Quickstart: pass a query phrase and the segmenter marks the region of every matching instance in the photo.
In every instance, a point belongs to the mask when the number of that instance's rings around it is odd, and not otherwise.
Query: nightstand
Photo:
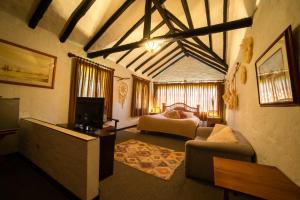
[[[212,127],[216,124],[220,124],[223,123],[222,119],[220,118],[215,118],[207,117],[207,127]]]
[[[149,115],[153,115],[158,114],[160,113],[154,112],[149,112]]]

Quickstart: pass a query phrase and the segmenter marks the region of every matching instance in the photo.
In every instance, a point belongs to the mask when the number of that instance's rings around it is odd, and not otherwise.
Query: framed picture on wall
[[[55,72],[57,57],[35,50],[10,42],[0,39],[0,82],[5,83],[31,86],[47,88],[54,88],[54,84]]]
[[[293,45],[292,32],[291,26],[289,26],[270,46],[257,60],[255,64],[256,68],[256,75],[257,81],[259,102],[261,106],[291,106],[299,104],[300,91],[299,90],[299,73],[297,64]]]

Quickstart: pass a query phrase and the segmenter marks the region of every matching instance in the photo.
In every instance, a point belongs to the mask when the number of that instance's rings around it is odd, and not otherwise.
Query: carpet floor
[[[221,200],[223,196],[223,190],[208,183],[186,178],[184,172],[184,164],[182,163],[176,170],[170,180],[166,181],[144,173],[140,171],[116,161],[114,163],[114,175],[100,182],[100,199],[107,200],[115,200],[119,199],[126,200],[174,200],[172,199],[181,200]],[[119,131],[117,134],[116,144],[131,139],[136,139],[148,143],[172,149],[176,151],[184,151],[185,147],[185,142],[182,138],[166,136],[167,135],[147,134],[142,134],[124,131]],[[246,200],[255,199],[255,198],[240,194],[230,194],[230,199],[235,200]]]
[[[107,200],[184,200],[222,200],[223,190],[207,183],[191,179],[186,178],[184,174],[184,164],[181,164],[176,170],[170,180],[166,181],[145,173],[116,161],[114,163],[114,175],[107,178],[100,182],[100,200]],[[0,200],[33,200],[37,199],[50,200],[61,200],[76,199],[76,198],[26,159],[18,154],[13,154],[5,157],[5,161],[0,163]],[[172,149],[178,151],[184,151],[184,145],[185,141],[181,138],[177,138],[152,134],[142,134],[124,131],[118,131],[117,136],[116,144],[131,139],[136,139],[148,143]],[[240,194],[235,195],[230,193],[230,200],[250,200],[255,198]]]

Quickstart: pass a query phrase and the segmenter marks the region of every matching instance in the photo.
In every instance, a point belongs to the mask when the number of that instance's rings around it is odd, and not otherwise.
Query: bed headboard
[[[171,105],[167,106],[164,102],[162,105],[163,109],[163,112],[167,109],[180,110],[188,112],[192,112],[197,116],[199,117],[199,113],[200,105],[197,105],[197,107],[191,107],[187,105],[184,103],[175,103]]]

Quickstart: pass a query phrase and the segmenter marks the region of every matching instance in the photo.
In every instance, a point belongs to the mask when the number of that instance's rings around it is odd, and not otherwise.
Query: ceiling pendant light
[[[151,52],[152,53],[156,52],[161,49],[161,41],[157,40],[150,40],[146,41],[144,45],[147,51]]]

